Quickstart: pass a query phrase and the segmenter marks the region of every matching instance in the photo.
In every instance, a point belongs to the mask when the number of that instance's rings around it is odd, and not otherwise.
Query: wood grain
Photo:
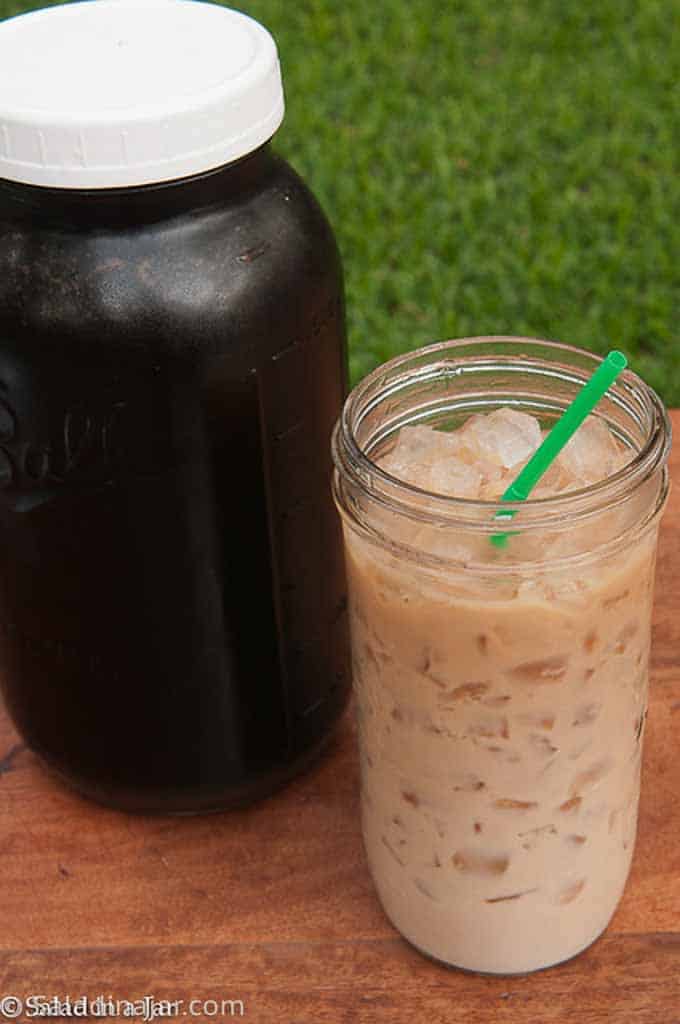
[[[632,874],[622,903],[605,937],[570,963],[534,975],[509,979],[475,976],[442,968],[423,958],[402,941],[381,912],[364,863],[359,830],[357,765],[352,714],[347,714],[325,759],[283,792],[249,810],[197,818],[127,816],[84,801],[52,779],[19,740],[4,713],[0,713],[0,994],[112,995],[125,1000],[152,993],[157,999],[242,999],[247,1020],[264,1024],[425,1021],[429,1024],[454,1021],[529,1024],[616,1022],[620,1024],[680,1024],[680,759],[675,735],[680,731],[680,487],[675,486],[663,523],[659,549],[650,708],[646,739],[639,834]],[[680,450],[671,458],[671,475],[680,485]],[[674,426],[680,430],[680,412],[673,413]]]

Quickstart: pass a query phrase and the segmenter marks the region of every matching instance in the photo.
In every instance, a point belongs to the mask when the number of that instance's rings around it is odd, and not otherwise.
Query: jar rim
[[[389,385],[403,387],[419,379],[417,368],[422,363],[432,378],[456,371],[455,362],[446,363],[443,357],[459,354],[463,348],[480,345],[480,357],[475,360],[476,365],[483,364],[482,348],[502,345],[512,351],[488,355],[497,363],[506,361],[508,368],[524,355],[523,368],[533,367],[536,373],[551,367],[570,371],[585,382],[601,361],[601,357],[590,351],[560,342],[518,336],[492,335],[440,341],[397,356],[382,364],[362,379],[349,394],[335,427],[332,444],[336,478],[334,485],[336,496],[343,479],[349,480],[376,501],[392,511],[438,526],[461,526],[490,534],[498,532],[499,527],[493,516],[499,511],[522,512],[522,529],[555,529],[557,521],[568,520],[569,524],[580,523],[623,501],[659,468],[665,467],[671,442],[671,426],[664,405],[655,391],[630,369],[622,372],[610,391],[624,407],[634,399],[642,406],[649,423],[648,436],[633,458],[614,474],[585,487],[547,497],[529,498],[522,502],[456,497],[425,490],[394,476],[380,466],[360,444],[356,434],[364,415],[391,394]],[[527,346],[534,346],[555,355],[555,359],[549,361],[526,352]],[[579,372],[578,362],[593,365],[585,376]],[[420,371],[420,380],[427,380],[427,373]],[[559,362],[560,355],[572,363]]]

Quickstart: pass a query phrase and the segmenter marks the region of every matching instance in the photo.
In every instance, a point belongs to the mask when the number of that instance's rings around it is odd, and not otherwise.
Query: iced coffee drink
[[[665,492],[664,455],[635,487],[623,485],[645,442],[602,416],[591,416],[563,451],[537,489],[529,508],[517,513],[504,548],[489,541],[494,504],[539,444],[550,422],[515,406],[423,419],[383,434],[370,459],[381,481],[363,480],[352,496],[341,466],[335,489],[344,520],[361,762],[363,836],[371,872],[385,911],[398,930],[420,950],[448,964],[477,971],[512,973],[543,968],[579,953],[605,929],[621,897],[634,849],[645,716],[656,533]]]

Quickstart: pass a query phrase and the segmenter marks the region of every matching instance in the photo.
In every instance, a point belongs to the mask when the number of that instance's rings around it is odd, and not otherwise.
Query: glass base
[[[516,971],[493,971],[477,969],[448,962],[439,958],[423,949],[404,936],[401,936],[407,944],[422,956],[441,967],[467,974],[493,978],[510,978],[527,976],[552,969],[566,963],[579,956],[600,940],[606,932],[606,927],[601,932],[582,946],[569,954],[550,963],[535,967]]]

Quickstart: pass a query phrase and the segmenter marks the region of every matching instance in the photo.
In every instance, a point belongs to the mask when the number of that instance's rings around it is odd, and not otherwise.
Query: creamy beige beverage
[[[573,530],[522,531],[510,536],[505,549],[492,551],[488,533],[444,528],[423,516],[391,515],[379,502],[367,507],[360,530],[344,517],[361,759],[363,835],[370,868],[385,911],[401,933],[422,951],[446,963],[473,970],[508,973],[532,970],[562,961],[588,946],[606,927],[622,894],[634,848],[644,727],[657,519],[633,535],[632,524],[643,519],[649,494],[619,501]],[[374,458],[391,476],[437,495],[496,500],[542,440],[537,418],[503,407],[487,415],[475,414],[454,432],[405,425]],[[599,418],[589,417],[531,496],[567,495],[618,473],[634,456]]]

